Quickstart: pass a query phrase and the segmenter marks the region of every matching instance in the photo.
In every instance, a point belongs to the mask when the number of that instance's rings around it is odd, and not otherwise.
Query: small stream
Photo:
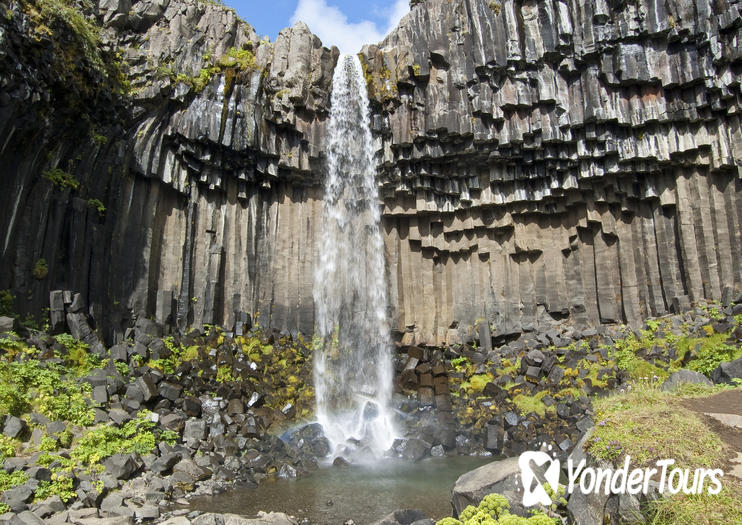
[[[239,514],[254,518],[259,511],[280,511],[317,525],[340,525],[350,518],[358,525],[367,525],[398,509],[419,509],[435,520],[451,514],[450,493],[455,481],[461,474],[492,461],[492,457],[460,457],[431,458],[415,463],[398,460],[385,460],[371,466],[326,467],[295,480],[266,480],[256,488],[243,488],[210,497],[193,498],[189,507],[193,510]]]

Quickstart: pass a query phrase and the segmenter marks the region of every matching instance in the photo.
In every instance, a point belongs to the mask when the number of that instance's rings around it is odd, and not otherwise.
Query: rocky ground
[[[21,523],[40,521],[85,523],[104,518],[117,522],[163,520],[210,519],[172,507],[173,502],[186,506],[189,497],[227,490],[236,484],[255,485],[268,478],[293,478],[316,468],[331,450],[318,424],[310,424],[314,402],[311,377],[312,342],[243,325],[237,333],[226,333],[217,327],[184,335],[165,335],[162,326],[141,318],[122,341],[106,349],[89,325],[74,293],[54,292],[50,331],[29,330],[12,317],[1,317],[0,358],[0,452],[4,461],[0,479],[2,520]],[[706,304],[676,315],[650,320],[640,329],[617,327],[578,331],[566,325],[504,341],[492,337],[487,326],[480,327],[479,338],[470,344],[441,347],[418,346],[404,338],[397,344],[395,400],[404,434],[388,453],[410,460],[453,454],[501,454],[512,457],[549,443],[561,459],[581,453],[586,435],[592,431],[605,394],[621,395],[637,384],[665,385],[665,390],[683,383],[731,384],[742,375],[742,304],[730,300],[727,306]],[[720,401],[705,407],[696,399],[688,406],[726,424],[739,415],[726,416]],[[501,487],[490,481],[459,501],[470,503]],[[464,503],[453,503],[459,513]],[[62,311],[53,304],[60,298]]]

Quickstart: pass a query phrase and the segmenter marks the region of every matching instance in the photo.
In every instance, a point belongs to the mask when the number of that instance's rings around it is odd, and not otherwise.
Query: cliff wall
[[[470,0],[454,2],[429,0],[416,7],[380,45],[366,47],[368,81],[378,103],[374,123],[379,139],[389,268],[399,328],[415,326],[422,340],[445,341],[452,326],[468,325],[479,319],[493,323],[495,334],[509,334],[542,326],[567,317],[585,325],[640,320],[701,299],[720,299],[724,287],[740,287],[742,246],[740,239],[740,174],[742,143],[740,128],[740,5],[734,2],[595,1],[566,0],[489,2]]]
[[[411,342],[452,342],[468,337],[475,322],[489,322],[495,335],[506,335],[568,319],[582,325],[637,320],[701,298],[719,298],[725,287],[742,288],[739,187],[742,140],[740,129],[740,20],[737,2],[721,0],[708,4],[640,0],[635,2],[428,0],[414,7],[385,41],[362,51],[373,107],[372,123],[378,148],[390,305],[395,326]],[[327,49],[302,23],[281,32],[275,44],[261,39],[229,9],[213,4],[182,0],[101,0],[98,6],[33,0],[8,3],[0,19],[0,190],[7,203],[0,212],[0,289],[10,289],[20,311],[35,311],[47,305],[49,290],[80,291],[97,326],[109,340],[119,339],[138,316],[176,325],[233,324],[251,317],[265,327],[312,333],[313,323],[312,280],[321,210],[325,133],[332,73],[339,52]]]

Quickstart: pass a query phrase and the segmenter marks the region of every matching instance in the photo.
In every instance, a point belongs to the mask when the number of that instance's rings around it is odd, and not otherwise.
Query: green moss
[[[474,395],[482,392],[487,383],[491,382],[493,378],[491,374],[486,373],[484,374],[475,374],[470,376],[466,381],[462,382],[459,388],[465,391],[469,395]]]
[[[8,457],[12,457],[16,455],[16,452],[20,445],[20,443],[17,439],[10,438],[4,435],[0,434],[0,462],[4,461]]]
[[[672,364],[677,367],[681,367],[683,361],[688,361],[687,367],[708,375],[723,362],[734,360],[742,356],[742,347],[734,346],[726,343],[729,337],[729,333],[716,333],[712,332],[709,336],[697,338],[683,337],[676,344],[678,357]]]
[[[531,516],[527,518],[510,514],[510,504],[506,497],[495,493],[485,496],[477,506],[469,505],[463,509],[458,519],[447,517],[438,521],[435,525],[555,525],[556,521],[540,511],[533,511]],[[563,487],[558,495],[564,493]],[[550,495],[555,495],[554,491],[550,491]],[[556,498],[561,503],[562,498]]]
[[[218,60],[217,65],[221,68],[235,68],[241,70],[257,69],[256,68],[255,56],[250,49],[237,49],[233,47],[223,56]]]
[[[93,19],[87,17],[77,9],[73,2],[62,0],[32,0],[29,4],[33,10],[32,20],[35,24],[36,33],[54,36],[53,29],[56,25],[66,25],[75,37],[77,45],[82,51],[84,56],[93,67],[103,71],[104,65],[99,47],[100,43],[99,29],[92,21]]]
[[[182,363],[196,360],[199,356],[199,346],[197,345],[186,347],[182,344],[176,344],[172,336],[162,339],[169,352],[169,356],[165,358],[147,361],[147,365],[151,368],[157,369],[167,374],[174,374],[178,368]]]
[[[74,478],[71,472],[61,469],[52,472],[51,481],[41,481],[38,486],[35,492],[35,501],[42,501],[52,496],[59,496],[62,501],[66,503],[76,498],[77,494],[74,489]]]
[[[493,11],[496,15],[500,13],[502,9],[502,4],[500,1],[496,0],[490,0],[488,3],[489,8]]]
[[[63,355],[56,355],[63,359],[66,367],[77,377],[85,375],[95,368],[99,367],[102,364],[100,358],[90,353],[88,344],[75,338],[69,334],[61,334],[54,337],[59,344],[65,347],[66,351]]]
[[[27,473],[23,471],[18,470],[11,473],[8,473],[0,469],[0,493],[14,487],[22,485],[28,481],[29,477]]]
[[[398,97],[398,90],[396,85],[391,81],[391,71],[383,65],[378,71],[372,71],[364,55],[359,52],[358,56],[361,62],[364,76],[370,97],[376,98],[384,102]]]
[[[234,377],[232,367],[227,365],[223,365],[217,368],[216,382],[222,383],[234,381],[236,378]]]
[[[556,408],[552,407],[547,407],[542,400],[549,392],[548,390],[543,390],[531,396],[523,394],[516,395],[512,400],[513,402],[520,412],[524,416],[530,413],[537,413],[541,418],[545,416],[547,411],[553,412]]]

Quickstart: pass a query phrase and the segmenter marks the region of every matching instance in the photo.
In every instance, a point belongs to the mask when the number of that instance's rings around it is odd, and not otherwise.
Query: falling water
[[[328,138],[327,161],[328,171],[325,185],[323,226],[319,250],[319,261],[314,284],[317,329],[322,339],[321,348],[315,352],[314,369],[318,419],[335,449],[333,454],[349,456],[367,454],[376,457],[389,448],[394,438],[390,401],[392,389],[392,369],[386,308],[387,304],[384,277],[384,260],[371,134],[368,122],[368,101],[364,76],[359,59],[354,55],[342,55],[334,72]]]

